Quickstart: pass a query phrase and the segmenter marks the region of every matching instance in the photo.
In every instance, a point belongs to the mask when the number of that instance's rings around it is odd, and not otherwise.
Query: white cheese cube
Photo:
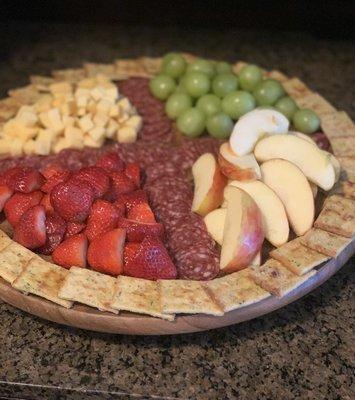
[[[0,154],[6,154],[11,153],[11,140],[8,138],[0,138]]]
[[[34,105],[34,108],[37,113],[45,112],[52,108],[52,103],[53,99],[52,95],[51,95],[47,94],[49,95],[44,95],[40,97]]]
[[[87,108],[86,107],[87,112],[88,112],[93,115],[94,114],[96,113],[96,104],[97,104],[94,100],[90,100],[88,103]]]
[[[142,119],[141,117],[137,115],[133,115],[125,122],[125,126],[129,126],[135,129],[137,132],[141,129],[142,125]]]
[[[90,98],[90,90],[86,88],[79,87],[75,92],[74,97],[75,95],[75,98],[81,97],[85,97]]]
[[[35,153],[35,150],[36,144],[35,140],[31,139],[24,143],[23,147],[23,151],[26,155],[30,155]]]
[[[55,135],[53,131],[49,130],[41,130],[37,136],[36,140],[35,141],[35,153],[41,155],[48,155],[50,152],[52,143],[53,143]]]
[[[62,118],[62,120],[64,128],[68,127],[69,126],[74,126],[75,124],[76,119],[74,117],[65,115]]]
[[[95,101],[99,101],[100,100],[104,97],[105,97],[105,92],[104,88],[97,86],[90,91],[91,96]]]
[[[110,87],[106,88],[105,92],[105,96],[115,101],[118,99],[118,88],[115,86]]]
[[[77,106],[74,100],[71,100],[65,103],[60,106],[60,111],[63,116],[68,116],[75,115],[77,112]]]
[[[87,96],[77,96],[76,99],[76,104],[78,108],[86,108],[87,106],[87,104],[90,98]]]
[[[78,128],[68,126],[64,131],[64,137],[66,140],[66,142],[70,148],[81,149],[83,146],[83,132]]]
[[[117,133],[117,141],[120,143],[131,143],[136,141],[137,139],[137,131],[130,127],[122,127],[121,129],[120,127]]]
[[[19,156],[23,154],[23,148],[25,141],[19,138],[12,138],[10,142],[10,154],[13,156]]]
[[[3,127],[3,136],[11,138],[19,138],[23,141],[26,142],[26,141],[35,137],[38,131],[38,127],[28,127],[26,126],[16,119],[12,119],[5,123]]]
[[[99,113],[106,114],[104,115],[109,115],[110,107],[111,109],[112,104],[110,101],[103,99],[102,99],[97,103],[96,107],[96,111]]]
[[[117,123],[114,119],[110,119],[106,128],[105,135],[106,133],[106,137],[112,139],[115,135],[119,127]]]
[[[118,117],[120,114],[120,108],[118,104],[115,104],[110,107],[109,114],[107,114],[111,117]]]
[[[85,134],[84,139],[84,146],[90,147],[99,148],[103,145],[104,139],[104,137],[100,138],[102,139],[94,140],[89,134]]]
[[[70,83],[66,82],[57,82],[59,83],[54,83],[50,85],[49,84],[49,89],[52,94],[61,94],[65,93],[70,94],[72,93],[72,87]]]
[[[97,126],[92,129],[88,131],[88,133],[93,140],[96,141],[101,140],[104,136],[105,138],[105,130],[103,127]]]
[[[57,154],[58,153],[64,149],[69,148],[70,146],[66,138],[62,137],[52,146],[52,150]]]
[[[117,104],[118,104],[120,108],[122,113],[127,113],[127,114],[131,112],[132,106],[128,98],[123,98],[119,100]]]
[[[109,117],[105,114],[97,112],[94,116],[93,118],[93,122],[95,126],[101,127],[105,127],[107,124],[109,120]]]
[[[53,130],[57,133],[59,133],[63,131],[64,127],[59,110],[58,108],[53,108],[48,111],[43,113],[39,113],[39,119],[42,124],[45,128],[48,128]]]
[[[87,114],[78,120],[78,125],[81,130],[85,133],[94,128],[94,124],[92,120],[92,118],[90,114]]]

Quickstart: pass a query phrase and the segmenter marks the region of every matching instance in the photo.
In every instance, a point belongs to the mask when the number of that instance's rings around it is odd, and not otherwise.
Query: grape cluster
[[[231,65],[225,62],[216,62],[203,59],[198,59],[188,64],[182,55],[177,53],[169,53],[163,59],[161,72],[150,80],[150,89],[153,95],[160,100],[166,101],[165,108],[166,113],[171,119],[176,120],[178,129],[185,135],[189,137],[198,137],[206,130],[211,136],[222,139],[228,138],[232,131],[235,121],[248,112],[258,107],[274,108],[284,114],[292,123],[295,129],[303,133],[309,134],[313,133],[319,129],[319,118],[312,110],[304,109],[300,110],[293,99],[287,96],[280,82],[273,79],[263,79],[262,71],[258,66],[249,64],[243,67],[238,75],[234,74]]]

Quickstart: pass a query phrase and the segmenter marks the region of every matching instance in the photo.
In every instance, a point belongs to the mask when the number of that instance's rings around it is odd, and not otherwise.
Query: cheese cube
[[[58,153],[64,149],[69,148],[70,146],[66,138],[62,137],[52,146],[53,151],[57,154]]]
[[[23,148],[25,141],[19,138],[14,138],[12,139],[11,139],[9,144],[10,146],[10,154],[13,156],[19,156],[23,154]]]
[[[52,106],[53,97],[50,95],[44,95],[40,97],[34,105],[34,107],[37,113],[45,112],[49,110]]]
[[[138,131],[141,129],[142,125],[142,119],[140,116],[136,115],[133,115],[135,116],[131,116],[125,123],[125,126],[129,126],[133,128],[137,131]]]
[[[64,116],[68,116],[75,115],[77,112],[77,106],[74,100],[71,100],[61,105],[60,110],[61,114]]]
[[[107,124],[109,120],[109,118],[107,115],[97,112],[94,116],[93,121],[94,125],[100,127],[105,127]]]
[[[88,103],[87,108],[86,107],[87,111],[88,112],[93,115],[94,114],[96,113],[96,104],[97,104],[94,100],[90,100]]]
[[[6,154],[11,153],[11,139],[5,138],[0,138],[0,154]]]
[[[66,140],[67,145],[68,143],[68,147],[79,149],[83,148],[83,134],[80,128],[72,127],[70,126],[65,128],[64,133],[64,137]]]
[[[72,87],[70,83],[66,82],[57,82],[59,83],[54,83],[50,85],[49,84],[49,89],[52,94],[64,94],[62,93],[71,94],[72,92]]]
[[[40,121],[45,128],[53,129],[56,133],[60,133],[64,128],[59,110],[60,109],[54,108],[53,108],[46,112],[44,112],[39,114],[39,117]]]
[[[101,140],[101,139],[105,137],[105,130],[103,127],[97,126],[92,129],[88,131],[89,136],[95,141]]]
[[[50,153],[51,147],[53,140],[53,131],[47,130],[41,130],[38,135],[35,141],[35,153],[41,155],[47,155]]]
[[[112,139],[115,135],[119,127],[117,123],[114,119],[110,119],[105,131],[106,137]]]
[[[76,99],[76,104],[78,108],[86,108],[87,106],[88,100],[89,102],[89,97],[87,96],[77,96]]]
[[[87,112],[86,107],[81,107],[77,109],[77,113],[76,113],[78,117],[82,117],[82,116],[86,115]]]
[[[104,139],[104,137],[95,141],[89,134],[85,134],[84,139],[84,146],[90,147],[99,148],[103,145]]]
[[[118,104],[115,104],[110,107],[109,114],[107,114],[111,117],[118,117],[120,114],[120,108]]]
[[[55,142],[57,140],[58,134],[58,133],[53,130],[49,129],[40,129],[38,132],[38,134],[35,140],[45,141],[49,141],[51,143]]]
[[[38,131],[38,127],[28,127],[23,124],[15,119],[12,119],[5,123],[3,127],[3,136],[5,136],[11,138],[19,138],[24,142],[35,137]]]
[[[105,92],[104,88],[103,88],[99,86],[95,86],[90,92],[91,96],[95,101],[99,101],[101,99],[105,96]]]
[[[128,121],[129,117],[130,119],[129,114],[123,113],[124,114],[120,114],[119,118],[116,120],[122,125],[124,125],[125,122]]]
[[[26,155],[30,155],[35,153],[35,150],[36,144],[35,140],[31,139],[24,143],[23,147],[23,151]]]
[[[117,87],[113,85],[114,86],[106,88],[105,92],[105,96],[115,101],[118,99],[118,91]]]
[[[75,98],[81,97],[85,97],[90,98],[90,90],[86,88],[79,87],[75,92],[74,97],[75,95]]]
[[[79,119],[78,124],[79,128],[85,133],[94,128],[94,124],[93,122],[90,114],[86,114],[86,115]]]
[[[82,80],[78,82],[78,87],[81,88],[90,89],[94,87],[97,83],[95,79],[93,78],[85,78],[87,79],[82,79]]]
[[[35,108],[32,106],[21,106],[16,115],[15,119],[20,122],[24,125],[30,127],[32,127],[37,123],[38,119]]]
[[[117,139],[119,143],[131,143],[136,141],[137,139],[137,131],[136,131],[131,127],[122,127],[121,129],[120,127],[117,133]]]
[[[68,127],[69,126],[74,126],[75,124],[75,118],[71,116],[67,116],[65,114],[62,118],[62,120],[64,128]]]
[[[120,108],[122,113],[130,113],[132,109],[132,106],[130,102],[127,98],[123,98],[119,100],[117,104],[118,104]]]
[[[106,114],[104,115],[109,115],[110,109],[112,105],[112,102],[109,101],[104,99],[102,99],[97,103],[96,107],[96,111],[99,113]]]

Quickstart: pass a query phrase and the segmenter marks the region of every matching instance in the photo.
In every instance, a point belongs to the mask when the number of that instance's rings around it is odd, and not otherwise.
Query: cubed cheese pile
[[[15,117],[6,122],[0,129],[0,153],[14,155],[33,154],[46,155],[52,153],[57,153],[66,148],[80,149],[85,146],[92,147],[100,147],[107,138],[123,142],[133,142],[137,139],[137,135],[143,121],[127,98],[120,95],[116,86],[104,76],[98,76],[94,78],[87,78],[74,85],[68,82],[53,83],[49,88],[49,93],[43,94],[37,102],[30,106],[22,106]]]

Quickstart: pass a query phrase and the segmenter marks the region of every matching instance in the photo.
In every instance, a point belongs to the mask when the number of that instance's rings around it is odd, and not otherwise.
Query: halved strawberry
[[[15,167],[11,173],[10,171],[7,180],[7,185],[15,191],[25,193],[29,193],[34,191],[40,189],[45,180],[42,174],[37,170],[33,168],[21,167]],[[16,170],[16,172],[13,171]]]
[[[9,184],[17,174],[21,171],[22,171],[22,167],[13,167],[3,172],[0,177],[0,185],[5,185],[9,186]]]
[[[128,163],[126,166],[125,170],[125,174],[134,182],[138,189],[139,186],[140,187],[141,182],[140,173],[140,168],[138,163]]]
[[[123,172],[113,172],[109,174],[112,182],[112,187],[115,199],[117,199],[120,195],[132,192],[136,190],[137,188],[136,184]]]
[[[71,172],[66,170],[64,170],[55,173],[48,178],[46,182],[42,185],[41,190],[46,193],[50,193],[55,186],[61,183],[68,181],[71,176]]]
[[[126,212],[126,208],[125,204],[122,200],[118,199],[113,203],[116,208],[117,208],[118,212],[121,217],[125,217]]]
[[[36,205],[25,212],[22,216],[19,222],[14,229],[14,240],[29,249],[34,249],[43,246],[46,242],[46,230],[45,221],[46,219],[44,207],[40,205]]]
[[[31,193],[25,194],[27,193],[16,193],[5,203],[4,210],[5,215],[9,223],[14,227],[19,223],[20,219],[25,212],[31,208],[39,204],[43,196],[43,193],[39,191],[36,191]]]
[[[66,230],[66,224],[65,220],[56,214],[47,216],[45,223],[46,231],[46,236],[47,236],[45,245],[39,248],[38,251],[39,253],[47,255],[51,254],[54,250],[62,241],[64,237]]]
[[[42,169],[41,170],[42,175],[47,179],[58,173],[64,172],[65,170],[64,168],[57,164],[50,164],[52,165],[48,165]]]
[[[52,205],[50,201],[50,196],[49,194],[45,194],[42,199],[40,203],[40,204],[44,206],[46,213],[46,215],[50,215],[54,213],[54,210]]]
[[[165,234],[163,225],[159,223],[142,223],[125,218],[121,218],[118,223],[118,227],[126,229],[127,233],[127,240],[133,242],[142,242],[147,236],[151,236],[156,237],[164,241]]]
[[[1,185],[0,188],[0,213],[3,209],[5,204],[10,198],[13,194],[13,190],[9,188],[9,187],[5,185]]]
[[[125,164],[118,154],[115,152],[110,152],[106,153],[101,157],[99,159],[96,163],[96,166],[101,168],[107,172],[120,172],[124,170],[125,168]]]
[[[150,207],[147,203],[141,203],[136,205],[128,211],[127,216],[128,219],[134,220],[138,222],[148,223],[152,223],[156,222],[154,215]]]
[[[119,203],[124,203],[127,211],[128,212],[135,206],[138,204],[144,203],[148,203],[147,193],[143,190],[136,190],[130,193],[122,194],[118,197],[118,198],[115,203],[115,205]]]
[[[157,237],[146,237],[141,244],[136,254],[136,256],[131,258],[124,266],[124,273],[129,276],[151,280],[166,279],[175,279],[177,276],[177,270],[162,242]]]
[[[88,243],[87,239],[85,235],[81,233],[70,237],[58,245],[52,254],[52,258],[53,262],[63,267],[68,269],[72,266],[75,266],[85,268],[86,264],[87,253]]]
[[[86,225],[85,223],[75,222],[68,222],[67,225],[67,227],[65,235],[65,239],[66,239],[81,232],[85,229]]]
[[[90,186],[84,182],[74,181],[68,181],[57,185],[53,188],[50,194],[50,199],[54,209],[57,213],[67,221],[76,222],[81,222],[85,221],[89,214],[94,199],[92,190]]]
[[[124,256],[123,254],[124,263],[125,265],[131,261],[133,260],[133,259],[136,255],[140,247],[141,243],[129,242],[125,244],[124,251]]]
[[[108,190],[110,185],[110,181],[108,176],[103,169],[98,167],[93,166],[91,167],[83,168],[75,173],[73,175],[72,179],[81,181],[85,182],[91,186],[93,190],[95,198],[101,198]]]
[[[87,223],[87,226],[85,230],[85,233],[89,241],[91,241],[105,233],[112,230],[116,228],[119,220],[120,216],[118,209],[112,204],[105,200],[98,199],[94,203],[90,212]]]
[[[88,250],[88,262],[92,269],[96,270],[96,271],[111,275],[116,276],[122,273],[123,267],[123,248],[124,246],[126,233],[124,229],[114,229],[114,230],[107,232],[90,243]]]

